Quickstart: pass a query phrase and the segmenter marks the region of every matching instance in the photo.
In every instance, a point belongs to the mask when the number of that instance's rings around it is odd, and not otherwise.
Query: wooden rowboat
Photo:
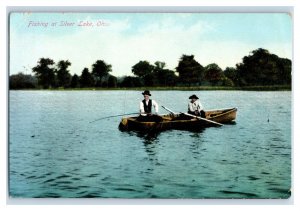
[[[119,125],[119,129],[123,131],[126,130],[133,130],[146,132],[151,131],[160,131],[172,129],[185,130],[195,130],[200,129],[205,127],[216,126],[213,122],[222,123],[230,123],[236,120],[237,108],[228,108],[226,109],[220,109],[205,111],[205,119],[200,119],[182,114],[167,114],[161,116],[161,121],[139,121],[139,118],[137,116],[133,117],[123,117]]]

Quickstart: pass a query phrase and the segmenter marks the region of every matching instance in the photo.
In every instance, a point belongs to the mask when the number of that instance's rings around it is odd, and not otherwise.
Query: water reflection
[[[145,150],[148,156],[148,160],[153,161],[155,161],[155,163],[159,163],[158,162],[156,155],[156,151],[155,148],[159,141],[159,138],[160,132],[150,132],[132,131],[123,131],[123,133],[127,133],[131,136],[134,136],[140,138],[143,142]],[[150,170],[152,169],[147,169]]]
[[[238,123],[236,121],[233,121],[224,123],[222,124],[226,125],[236,125]]]
[[[143,139],[145,144],[150,144],[154,142],[156,141],[154,140],[158,140],[158,138],[161,133],[173,131],[186,131],[191,133],[190,137],[195,138],[199,138],[203,132],[206,128],[201,128],[197,129],[193,129],[177,130],[159,131],[149,131],[145,132],[141,131],[122,131],[123,133],[127,133],[131,136],[136,136],[142,139]]]
[[[203,149],[203,135],[206,128],[200,128],[196,130],[174,130],[151,132],[131,131],[127,132],[131,136],[135,136],[139,138],[143,141],[144,149],[148,156],[148,160],[153,161],[155,165],[161,165],[158,160],[157,155],[160,148],[164,149],[164,146],[170,144],[171,141],[174,144],[173,147],[175,149],[179,147],[187,147],[188,152],[194,159],[198,159],[206,149]],[[173,138],[171,139],[167,139],[168,143],[165,143],[165,136]],[[163,140],[162,144],[159,142]]]
[[[190,144],[190,149],[194,151],[193,152],[197,151],[198,153],[199,148],[200,150],[203,143],[202,136],[202,134],[200,133],[194,133],[189,136],[193,138]]]
[[[144,140],[144,142],[147,146],[147,144],[151,144],[157,141],[158,139],[159,134],[160,136],[160,132],[146,132],[148,133],[141,132],[137,132],[137,137],[138,137]]]
[[[143,144],[144,142],[144,147],[145,151],[147,154],[148,160],[152,162],[152,164],[156,165],[160,165],[157,154],[159,153],[157,152],[158,150],[157,148],[158,142],[157,138],[156,140],[148,141],[144,141]],[[149,170],[153,170],[153,168],[149,168],[151,169],[147,169]]]

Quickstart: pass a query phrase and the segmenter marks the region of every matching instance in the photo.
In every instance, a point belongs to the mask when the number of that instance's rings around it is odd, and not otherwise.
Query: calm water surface
[[[10,91],[9,102],[9,192],[12,197],[85,197],[115,198],[286,198],[290,197],[291,179],[291,92],[206,91],[197,92],[183,91],[153,91],[152,96],[157,102],[177,112],[186,111],[189,96],[194,93],[198,95],[206,109],[238,107],[237,123],[216,128],[208,128],[198,132],[172,130],[163,132],[154,137],[147,136],[133,132],[122,132],[117,129],[121,117],[112,118],[89,123],[95,119],[112,115],[136,112],[142,96],[140,91]],[[159,113],[167,113],[161,108]]]

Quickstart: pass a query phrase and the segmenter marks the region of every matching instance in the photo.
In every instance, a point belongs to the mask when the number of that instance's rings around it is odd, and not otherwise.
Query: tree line
[[[147,61],[139,61],[137,64],[133,65],[131,70],[134,76],[130,76],[116,77],[111,74],[113,66],[102,60],[98,60],[91,66],[91,70],[84,68],[80,75],[75,74],[71,76],[69,68],[72,62],[66,60],[62,60],[56,63],[51,58],[40,58],[36,66],[32,68],[33,75],[27,75],[20,73],[10,76],[9,81],[10,89],[43,88],[43,89],[54,88],[86,88],[101,87],[110,88],[125,87],[129,88],[138,87],[156,87],[185,86],[226,86],[232,87],[255,86],[291,85],[291,60],[285,58],[281,58],[265,49],[260,48],[252,51],[249,55],[244,56],[241,63],[236,64],[236,67],[228,67],[223,70],[215,63],[210,64],[206,66],[202,66],[199,62],[195,60],[194,55],[182,55],[175,70],[168,69],[165,62],[157,61],[153,64]]]

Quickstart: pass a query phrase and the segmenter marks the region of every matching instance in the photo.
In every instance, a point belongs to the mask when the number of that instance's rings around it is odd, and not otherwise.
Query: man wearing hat
[[[156,121],[154,122],[160,121],[162,120],[160,116],[156,115],[158,114],[158,105],[156,101],[151,99],[150,98],[151,94],[149,90],[145,90],[142,94],[144,97],[144,101],[143,99],[140,103],[139,109],[140,107],[140,117],[137,119],[140,121]],[[153,109],[155,111],[153,112]]]
[[[151,115],[153,112],[152,113],[152,108],[153,106],[155,110],[155,114],[159,113],[158,112],[158,105],[156,101],[151,99],[150,98],[151,95],[149,90],[146,90],[141,94],[144,95],[144,101],[143,99],[140,103],[140,114],[143,116]]]
[[[200,116],[204,118],[205,118],[205,113],[203,109],[203,107],[198,97],[194,94],[189,97],[190,101],[191,100],[188,105],[188,113],[196,116]]]

